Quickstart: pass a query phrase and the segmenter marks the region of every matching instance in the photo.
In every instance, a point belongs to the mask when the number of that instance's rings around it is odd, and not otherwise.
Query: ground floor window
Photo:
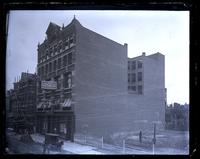
[[[67,132],[66,124],[65,123],[61,123],[60,126],[60,132],[66,134]]]
[[[43,125],[43,129],[46,130],[47,130],[47,126],[48,128],[47,123],[48,122],[44,122]]]

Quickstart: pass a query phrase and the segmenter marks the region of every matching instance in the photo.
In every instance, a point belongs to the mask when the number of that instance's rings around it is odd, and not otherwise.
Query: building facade
[[[7,94],[7,98],[8,114],[7,118],[8,122],[8,126],[15,127],[13,128],[17,131],[24,129],[26,129],[30,131],[34,131],[35,122],[36,120],[35,116],[36,106],[36,81],[37,77],[36,74],[26,73],[27,72],[22,72],[21,77],[17,82],[14,82],[14,89],[9,90]]]
[[[150,93],[155,90],[158,91],[160,88],[161,90],[165,89],[165,62],[164,55],[160,54],[162,53],[157,53],[147,56],[143,51],[142,56],[140,56],[132,58],[128,58],[128,89],[129,93],[146,94]]]
[[[137,61],[136,67],[137,71],[136,77],[138,81],[135,85],[128,82],[128,74],[132,71],[127,69],[128,62],[135,59],[127,59],[127,44],[120,44],[88,29],[81,25],[75,17],[69,25],[61,27],[51,22],[46,31],[47,36],[43,43],[38,45],[38,57],[37,72],[38,76],[37,89],[37,132],[55,132],[60,134],[73,141],[73,137],[74,133],[81,133],[85,130],[88,134],[101,135],[106,135],[125,130],[138,130],[154,121],[161,122],[163,121],[162,117],[164,108],[163,106],[165,96],[164,93],[164,68],[162,63],[158,69],[157,73],[163,74],[160,76],[161,84],[154,82],[154,75],[149,73],[155,73],[154,67],[159,66],[159,58],[163,62],[164,58],[163,54],[158,54],[157,56],[151,55],[143,59],[143,56],[136,59],[140,61],[143,60],[140,65]],[[136,87],[135,93],[130,93],[134,86]],[[139,123],[147,120],[146,125]]]
[[[126,68],[127,45],[121,45],[94,32],[84,27],[74,18],[70,24],[64,27],[60,27],[56,24],[50,23],[46,32],[47,37],[42,44],[38,45],[38,63],[37,67],[38,73],[37,102],[37,128],[38,132],[56,132],[64,135],[68,138],[73,140],[73,134],[75,130],[78,132],[82,131],[82,126],[89,124],[92,129],[96,129],[93,126],[97,124],[90,118],[88,118],[88,114],[95,112],[101,115],[102,111],[97,111],[102,103],[97,103],[96,98],[104,96],[122,93],[126,93],[126,87],[125,83],[127,78],[123,75],[128,72]],[[42,89],[41,81],[55,81],[58,86],[55,90]]]
[[[141,56],[139,56],[132,58],[128,58],[128,93],[133,95],[135,99],[136,98],[143,98],[143,104],[140,106],[144,105],[144,109],[149,112],[144,113],[146,116],[147,119],[148,113],[151,118],[148,119],[153,122],[157,122],[160,127],[164,127],[165,115],[166,96],[165,79],[165,56],[162,54],[158,52],[157,53],[146,56],[146,52],[143,52]]]

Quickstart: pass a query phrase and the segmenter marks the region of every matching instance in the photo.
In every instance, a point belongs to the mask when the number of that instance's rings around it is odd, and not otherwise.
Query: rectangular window
[[[48,74],[48,64],[46,64],[45,73]]]
[[[54,71],[56,71],[57,63],[56,59],[54,62]]]
[[[46,56],[50,55],[49,54],[49,50],[47,48],[46,50]]]
[[[131,80],[132,83],[136,82],[136,74],[134,72],[132,75],[132,82]]]
[[[42,69],[38,68],[38,76],[41,76],[41,70]]]
[[[67,65],[67,56],[66,54],[63,58],[63,67]]]
[[[138,81],[142,81],[142,72],[138,72]]]
[[[136,61],[132,61],[132,65],[131,69],[134,70],[136,69]]]
[[[57,45],[55,45],[54,48],[54,52],[56,55],[57,49]]]
[[[55,79],[55,80],[57,83],[57,88],[60,89],[61,87],[61,83],[60,76],[57,76]]]
[[[130,70],[130,61],[128,61],[128,70]]]
[[[134,91],[136,91],[136,86],[131,86],[131,90]]]
[[[58,69],[62,68],[61,67],[61,58],[59,58],[58,61]]]
[[[61,52],[62,46],[62,42],[60,42],[58,46],[58,52]]]
[[[74,43],[74,41],[73,37],[70,37],[69,43],[70,47],[72,47]]]
[[[50,61],[49,66],[49,72],[52,72],[52,63]]]
[[[72,63],[72,53],[69,53],[68,56],[68,65],[71,65]]]
[[[63,84],[64,88],[67,88],[71,87],[72,83],[71,77],[72,75],[72,73],[68,72],[69,73],[65,73],[64,76]]]
[[[65,49],[68,49],[69,47],[69,42],[67,40],[64,44]]]
[[[130,77],[131,79],[130,73],[128,73],[128,82],[130,82]]]
[[[142,92],[142,86],[140,84],[138,87],[138,93],[141,94],[142,94],[143,90]]]
[[[53,56],[53,49],[51,48],[50,47],[49,54],[50,57]]]
[[[142,68],[142,61],[140,59],[138,62],[138,68]]]
[[[45,75],[44,74],[44,66],[42,66],[41,69],[41,76]]]

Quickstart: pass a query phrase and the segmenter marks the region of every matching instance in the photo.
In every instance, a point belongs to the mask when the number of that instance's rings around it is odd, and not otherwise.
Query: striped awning
[[[66,100],[62,103],[62,107],[71,107],[71,99],[69,98],[68,99],[64,99]]]
[[[42,102],[41,102],[37,105],[37,109],[38,109],[42,108],[44,103]]]

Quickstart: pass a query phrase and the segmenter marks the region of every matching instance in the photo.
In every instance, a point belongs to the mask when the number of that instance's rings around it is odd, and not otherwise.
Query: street
[[[183,139],[187,141],[188,137],[189,137],[187,133],[176,132],[172,131],[167,131],[161,135],[157,135],[157,142],[154,151],[152,145],[144,145],[146,143],[145,140],[148,141],[148,137],[144,140],[143,146],[138,143],[137,145],[136,139],[135,141],[136,136],[132,136],[134,140],[128,140],[127,138],[126,142],[125,147],[118,145],[114,145],[106,143],[101,144],[97,139],[91,137],[87,137],[85,142],[82,137],[75,136],[74,142],[66,141],[68,140],[61,139],[64,143],[64,144],[61,151],[53,150],[51,148],[49,154],[100,154],[98,155],[107,154],[187,154],[188,152],[188,147],[183,148]],[[40,134],[31,134],[31,138],[32,138],[34,142],[32,143],[25,143],[21,141],[20,140],[20,135],[16,134],[13,132],[7,132],[7,139],[8,147],[11,152],[9,153],[18,154],[43,154],[43,150],[44,136]],[[175,137],[177,142],[173,142],[174,138]],[[182,145],[180,146],[178,150],[178,145]],[[175,147],[171,146],[175,144]]]

